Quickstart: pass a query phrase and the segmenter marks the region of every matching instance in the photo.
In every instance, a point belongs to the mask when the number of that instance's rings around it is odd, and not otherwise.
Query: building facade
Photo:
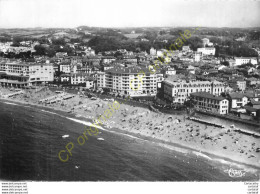
[[[75,73],[71,74],[71,84],[73,85],[86,84],[87,80],[91,80],[89,78],[89,74],[83,73]]]
[[[215,48],[213,47],[205,47],[203,48],[199,48],[198,47],[197,52],[200,52],[204,55],[215,55]]]
[[[193,100],[195,109],[199,110],[200,111],[215,113],[220,114],[228,114],[229,105],[229,101],[226,99],[222,97],[216,96],[206,92],[195,92],[197,93],[192,93],[190,97]]]
[[[230,109],[237,109],[242,107],[246,105],[249,101],[248,102],[248,97],[246,97],[246,95],[242,93],[234,92],[236,93],[232,93],[228,94],[228,98],[230,102]]]
[[[257,59],[256,58],[244,57],[235,57],[235,66],[239,66],[239,65],[251,63],[251,64],[256,65],[257,63]]]
[[[186,101],[187,101],[191,93],[200,92],[207,92],[214,95],[220,95],[223,91],[224,93],[224,84],[220,82],[214,81],[215,82],[205,81],[185,81],[187,80],[174,81],[164,80],[163,83],[164,87],[163,90],[164,94],[164,98],[172,102],[173,103],[178,103],[182,104]]]
[[[43,83],[53,82],[54,80],[54,69],[53,64],[47,63],[48,64],[38,63],[24,63],[14,62],[10,63],[6,62],[8,63],[1,63],[0,66],[0,71],[1,75],[0,80],[1,85],[11,86],[18,87],[35,85]]]
[[[194,60],[195,62],[199,62],[201,59],[201,54],[197,52],[195,52],[194,55]]]
[[[139,67],[134,66],[136,67],[130,67],[126,68],[122,67],[117,67],[107,70],[108,71],[98,73],[97,78],[97,87],[100,88],[105,88],[109,89],[113,92],[121,95],[134,96],[155,96],[157,92],[157,83],[162,81],[164,75],[155,73],[150,73],[149,68]]]

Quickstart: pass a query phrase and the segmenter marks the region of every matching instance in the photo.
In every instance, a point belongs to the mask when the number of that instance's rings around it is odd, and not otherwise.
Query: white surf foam
[[[239,169],[242,169],[247,172],[256,173],[257,171],[258,170],[249,167],[242,164],[240,164],[233,162],[227,161],[223,159],[215,159],[213,160],[223,164],[235,167]]]
[[[115,131],[104,129],[103,127],[97,126],[96,126],[97,128],[102,130],[105,131],[112,133],[113,133],[129,137],[134,139],[138,139],[143,141],[147,141],[147,140],[136,137],[132,135],[122,133]],[[89,122],[76,119],[68,117],[66,117],[66,118],[75,122],[80,123],[84,125],[91,126],[93,126],[93,124]]]
[[[14,105],[19,105],[14,103],[9,102],[4,102],[5,104]]]
[[[213,159],[208,156],[202,153],[194,151],[192,151],[192,153],[198,156],[205,158],[209,160],[211,160]]]
[[[57,115],[59,114],[52,112],[41,109],[43,110],[40,111],[49,113],[52,114]]]
[[[196,151],[192,151],[192,153],[203,158],[208,160],[212,160],[220,162],[224,164],[236,165],[240,168],[245,169],[245,166],[241,165],[226,161],[222,159],[213,159],[205,154]],[[155,143],[158,145],[165,148],[185,154],[191,153],[188,149],[177,147],[169,145],[168,145],[161,143]],[[108,132],[117,134],[129,137],[135,139],[141,140],[144,141],[149,141],[147,140],[136,137],[132,135],[122,133],[115,131],[108,130],[101,127],[97,126],[97,128],[102,130],[104,131],[108,131]],[[66,117],[66,118],[75,122],[80,123],[84,125],[91,126],[93,126],[92,123],[86,121],[82,121],[77,119]],[[249,169],[247,168],[246,172],[250,171],[255,172],[255,170],[253,169]],[[102,138],[98,138],[98,140],[104,139]]]
[[[139,139],[140,140],[146,141],[148,140],[142,139],[128,134],[120,133],[119,134],[135,139]]]
[[[189,150],[188,150],[184,148],[177,147],[173,146],[160,143],[159,144],[160,146],[174,151],[185,154],[189,153]]]
[[[89,122],[76,119],[68,117],[66,117],[66,118],[75,122],[80,123],[84,125],[96,127],[99,129],[106,131],[109,131],[99,126],[95,125],[95,126],[91,123]]]

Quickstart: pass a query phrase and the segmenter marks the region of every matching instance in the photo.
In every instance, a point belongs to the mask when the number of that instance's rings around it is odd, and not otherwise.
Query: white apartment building
[[[199,62],[201,59],[201,54],[197,52],[194,52],[194,60],[195,62]]]
[[[117,93],[121,95],[138,96],[155,96],[157,92],[157,83],[162,81],[163,77],[163,75],[162,74],[158,74],[155,72],[150,72],[148,68],[144,67],[140,67],[134,66],[136,67],[126,67],[128,68],[121,67],[117,67],[107,70],[108,71],[98,73],[97,78],[97,84],[98,88],[107,88],[111,90],[112,92]]]
[[[172,61],[171,60],[173,53],[171,51],[164,49],[159,49],[161,50],[157,50],[157,57],[160,57],[164,59],[164,62],[168,63]]]
[[[176,81],[164,80],[163,83],[164,98],[165,98],[173,103],[178,103],[182,104],[187,100],[191,93],[200,92],[207,92],[217,96],[224,92],[224,84],[220,82],[216,81],[212,82],[208,81],[190,81],[182,80]]]
[[[206,46],[213,46],[213,43],[211,42],[210,41],[208,38],[203,38],[202,40],[204,48]]]
[[[54,69],[53,64],[47,63],[48,64],[38,63],[23,63],[13,62],[11,63],[7,62],[3,62],[5,63],[0,63],[0,75],[1,73],[0,81],[1,85],[12,86],[20,87],[21,86],[27,86],[36,85],[41,83],[45,83],[52,82],[54,79]]]
[[[69,63],[65,63],[67,64],[61,64],[59,65],[60,69],[60,72],[62,72],[66,74],[72,73],[76,73],[77,71],[77,65],[75,64],[73,65]]]
[[[172,67],[167,67],[165,71],[165,74],[168,75],[176,75],[176,70]]]
[[[257,63],[257,59],[256,58],[244,57],[235,57],[235,66],[238,66],[244,64],[250,63],[254,65],[258,64]]]
[[[182,49],[182,51],[186,52],[190,52],[191,51],[189,46],[183,46]]]
[[[204,48],[199,48],[198,47],[197,52],[200,52],[204,55],[215,55],[215,48],[213,47],[206,47]]]
[[[88,74],[84,73],[73,73],[71,76],[71,84],[73,85],[86,84],[86,86],[84,87],[88,88],[92,88],[94,86],[94,82],[92,78],[90,78],[90,76]]]
[[[67,74],[71,72],[71,69],[70,64],[61,64],[59,65],[60,69],[60,72],[67,73]]]
[[[246,90],[246,81],[239,81],[238,79],[237,83],[237,87],[238,85],[239,90],[244,91]]]
[[[112,56],[103,56],[102,59],[102,63],[105,64],[109,64],[116,60],[116,58]]]
[[[94,50],[89,47],[85,50],[86,55],[89,56],[95,56],[95,50]]]
[[[157,52],[155,48],[154,50],[153,46],[150,50],[150,55],[156,55]]]
[[[241,91],[245,91],[247,86],[246,85],[246,81],[244,80],[232,80],[228,82],[229,84],[232,88],[236,88]]]
[[[209,44],[210,40],[207,38],[203,38],[202,40],[204,47],[208,44]]]
[[[193,99],[195,103],[195,109],[199,110],[200,111],[215,113],[220,114],[228,114],[229,105],[229,101],[226,99],[222,97],[212,95],[212,94],[205,92],[197,92],[191,94],[191,99]]]
[[[228,95],[230,102],[230,108],[236,109],[240,108],[244,106],[249,102],[248,98],[245,94],[241,93],[237,93],[239,92],[235,93],[231,93]]]

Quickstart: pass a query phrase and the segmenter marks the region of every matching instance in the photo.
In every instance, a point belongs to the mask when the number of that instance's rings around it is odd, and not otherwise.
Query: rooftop
[[[260,101],[251,100],[251,104],[254,105],[260,105]]]
[[[219,101],[225,100],[226,99],[220,96],[215,96],[207,92],[197,92],[195,93],[191,93],[190,95],[192,96],[205,98]]]
[[[236,92],[234,93],[230,93],[229,95],[231,99],[240,99],[246,96],[244,93],[240,93]]]
[[[256,57],[233,57],[236,59],[256,59]]]
[[[115,67],[107,70],[104,72],[110,73],[125,74],[136,74],[144,72],[146,75],[150,75],[150,73],[151,69],[149,72],[149,68],[145,67],[135,66],[131,67]],[[160,71],[156,71],[157,74]]]

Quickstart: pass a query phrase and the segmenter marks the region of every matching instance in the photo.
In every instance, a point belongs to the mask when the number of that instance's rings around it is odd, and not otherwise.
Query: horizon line
[[[116,29],[134,28],[219,28],[217,29],[226,28],[234,28],[242,29],[255,28],[260,28],[260,26],[248,27],[229,27],[225,26],[223,27],[205,26],[145,26],[127,27],[109,27],[99,26],[95,26],[79,25],[81,26],[73,27],[39,27],[41,26],[37,27],[0,27],[0,29],[35,29],[39,28],[46,29],[76,29],[81,27],[96,28]]]

